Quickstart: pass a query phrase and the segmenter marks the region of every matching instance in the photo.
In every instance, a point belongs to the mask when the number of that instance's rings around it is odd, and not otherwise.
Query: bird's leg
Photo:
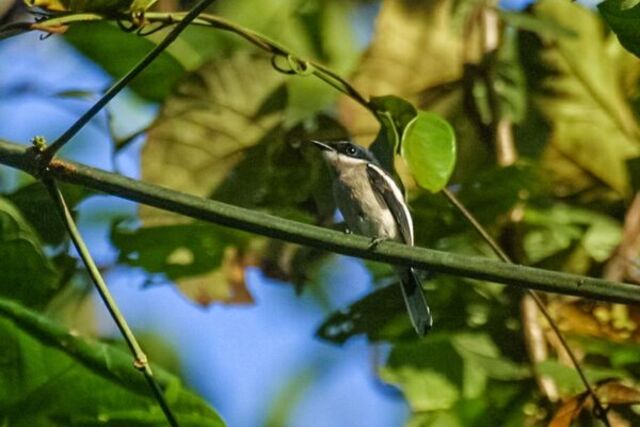
[[[376,249],[379,244],[389,239],[385,236],[379,236],[371,239],[371,241],[370,241],[367,249],[369,250],[373,250]]]

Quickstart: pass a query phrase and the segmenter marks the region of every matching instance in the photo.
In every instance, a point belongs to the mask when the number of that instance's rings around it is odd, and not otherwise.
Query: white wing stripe
[[[399,200],[404,202],[405,200],[403,195],[400,189],[392,178],[388,176],[388,174],[379,167],[371,163],[367,165],[369,167],[381,176],[390,187],[395,197]],[[409,228],[410,242],[406,242],[412,245],[414,244],[414,234],[412,218],[407,206],[406,203],[402,203],[402,209],[406,217]]]

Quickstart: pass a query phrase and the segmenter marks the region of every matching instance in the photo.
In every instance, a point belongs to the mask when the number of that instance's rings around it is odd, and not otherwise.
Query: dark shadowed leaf
[[[0,409],[4,422],[13,426],[76,425],[88,426],[101,424],[135,426],[166,426],[166,421],[142,374],[134,368],[131,355],[117,347],[80,338],[75,332],[66,330],[44,317],[8,300],[0,299],[0,336],[3,344],[0,348]],[[198,396],[183,387],[178,378],[155,366],[155,376],[164,388],[168,403],[183,426],[224,426],[223,422],[216,412]]]
[[[370,341],[412,339],[415,335],[408,319],[400,288],[396,283],[377,290],[371,293],[362,299],[342,310],[335,312],[322,323],[317,332],[317,336],[325,340],[341,344],[351,337],[358,334],[365,334]]]
[[[219,267],[222,262],[225,248],[229,245],[240,245],[247,241],[247,236],[231,230],[210,224],[195,222],[197,223],[149,227],[145,227],[132,231],[116,228],[112,231],[111,240],[120,251],[119,261],[134,266],[142,267],[150,273],[161,273],[173,280],[178,278],[200,274]]]
[[[46,243],[55,245],[61,243],[65,238],[67,234],[66,230],[58,214],[49,194],[41,183],[37,182],[20,188],[15,192],[6,196],[21,212],[29,222],[37,231],[42,240]],[[69,207],[73,208],[83,199],[92,194],[92,191],[79,186],[66,185],[61,183],[60,186]]]
[[[75,23],[65,34],[65,39],[85,55],[103,67],[110,74],[117,78],[122,77],[154,47],[154,43],[143,37],[136,36],[135,33],[125,33],[116,26],[106,23]],[[169,51],[163,53],[130,84],[131,89],[143,97],[153,101],[161,101],[167,96],[173,86],[184,72],[185,66]]]
[[[621,44],[629,51],[640,57],[640,3],[636,0],[607,0],[597,5],[599,10],[611,28],[616,34]]]
[[[61,277],[54,265],[43,252],[42,244],[36,232],[12,203],[0,197],[0,258],[2,266],[0,270],[0,292],[2,296],[18,300],[26,305],[40,307],[44,305],[62,286]],[[55,215],[56,211],[50,211],[49,215]]]
[[[371,144],[370,149],[386,170],[390,171],[394,171],[393,160],[396,152],[399,152],[401,140],[405,129],[410,122],[414,119],[417,114],[417,110],[412,104],[405,100],[396,96],[386,95],[388,96],[373,97],[370,102],[372,106],[375,110],[381,125],[380,130],[374,142]]]

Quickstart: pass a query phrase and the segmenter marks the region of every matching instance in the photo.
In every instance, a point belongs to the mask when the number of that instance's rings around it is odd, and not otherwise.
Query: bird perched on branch
[[[401,190],[388,172],[381,167],[371,152],[360,146],[348,141],[325,142],[312,140],[313,144],[322,151],[323,156],[334,172],[333,187],[335,201],[349,229],[358,234],[371,237],[373,246],[384,240],[391,240],[413,245],[414,241],[413,224],[411,216]],[[424,336],[432,326],[432,317],[420,282],[412,268],[398,267],[403,297],[412,323],[419,336]]]

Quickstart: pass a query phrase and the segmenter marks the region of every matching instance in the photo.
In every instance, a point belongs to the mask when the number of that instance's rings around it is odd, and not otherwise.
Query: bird
[[[367,149],[348,140],[326,141],[310,140],[321,152],[324,159],[333,171],[333,193],[336,204],[344,219],[349,231],[372,238],[372,248],[384,240],[396,241],[410,245],[414,244],[413,221],[402,191],[389,173],[383,169],[373,154]],[[422,286],[413,268],[399,266],[396,270],[400,277],[402,293],[412,325],[421,338],[432,328],[433,320]]]

